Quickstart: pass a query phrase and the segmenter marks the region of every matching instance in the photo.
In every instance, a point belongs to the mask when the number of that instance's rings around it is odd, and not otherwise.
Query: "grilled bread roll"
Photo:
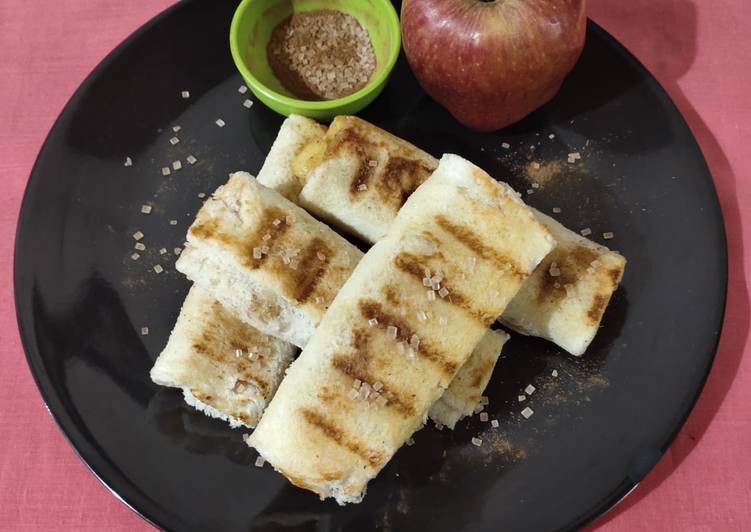
[[[499,183],[475,166],[455,155],[445,155],[435,173],[410,196],[386,235],[370,249],[335,298],[303,352],[292,365],[258,425],[246,441],[294,484],[342,504],[361,501],[367,484],[426,419],[430,407],[443,394],[496,317],[503,312],[524,281],[554,245],[553,238],[509,187]],[[426,282],[439,277],[444,293],[437,298],[429,297]]]
[[[187,403],[208,415],[228,421],[232,427],[255,427],[268,402],[275,392],[296,350],[291,344],[261,333],[232,315],[204,290],[194,284],[188,293],[168,342],[150,372],[151,380],[159,385],[180,388]]]

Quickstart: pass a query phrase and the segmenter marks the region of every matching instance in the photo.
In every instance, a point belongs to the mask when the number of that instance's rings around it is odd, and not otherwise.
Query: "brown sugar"
[[[328,100],[344,97],[357,91],[366,85],[375,70],[376,62],[373,47],[367,32],[354,17],[335,10],[317,10],[296,13],[282,21],[273,31],[267,49],[267,55],[270,67],[285,88],[296,97],[308,100]]]

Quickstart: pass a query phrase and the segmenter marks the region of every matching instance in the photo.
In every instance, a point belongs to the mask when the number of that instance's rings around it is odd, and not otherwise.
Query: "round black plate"
[[[385,92],[362,116],[434,153],[457,152],[524,192],[529,203],[548,213],[560,206],[558,218],[574,230],[591,227],[595,241],[611,230],[616,237],[606,242],[629,258],[625,277],[606,314],[599,334],[584,358],[574,360],[545,341],[513,335],[489,388],[490,416],[501,422],[497,430],[473,416],[453,432],[429,427],[415,435],[416,445],[401,449],[371,486],[363,503],[342,508],[297,489],[270,469],[253,468],[255,456],[237,432],[188,408],[177,392],[153,386],[147,373],[167,338],[189,284],[174,269],[174,253],[202,199],[237,169],[258,170],[282,120],[259,104],[247,111],[226,43],[233,2],[194,1],[178,4],[145,26],[114,51],[82,85],[61,115],[45,143],[29,181],[18,226],[15,261],[15,289],[20,328],[30,365],[48,407],[85,462],[125,502],[157,525],[171,529],[234,530],[556,530],[577,528],[605,511],[631,489],[659,459],[689,413],[710,368],[722,322],[726,285],[726,250],[721,214],[710,174],[690,131],[664,92],[639,63],[600,28],[591,23],[583,56],[556,99],[521,123],[496,134],[469,133],[421,92],[402,57]],[[148,248],[137,262],[130,259],[136,230],[143,231]],[[163,178],[160,169],[181,157],[185,168]],[[538,389],[522,404],[516,398],[529,383]],[[170,145],[174,125],[181,126],[179,145]],[[528,421],[519,415],[526,405],[536,412]],[[139,213],[143,203],[155,205],[150,216]],[[581,152],[580,162],[567,163],[569,152]],[[468,442],[477,434],[484,440],[479,449]],[[199,158],[194,166],[184,163],[189,153]],[[159,262],[167,270],[159,275],[151,268]],[[133,167],[122,165],[127,156],[133,157]]]

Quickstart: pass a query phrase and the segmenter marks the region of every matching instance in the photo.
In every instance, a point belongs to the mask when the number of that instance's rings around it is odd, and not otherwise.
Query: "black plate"
[[[560,206],[559,218],[572,229],[591,227],[596,241],[608,230],[616,235],[608,243],[629,259],[625,277],[606,314],[601,331],[583,359],[567,356],[545,341],[513,336],[490,386],[490,415],[501,422],[498,431],[472,417],[453,432],[428,428],[416,434],[416,445],[402,449],[373,483],[363,504],[342,508],[293,487],[271,470],[252,467],[256,455],[241,442],[241,434],[184,406],[178,393],[153,386],[147,372],[165,343],[189,284],[174,271],[172,251],[161,257],[157,249],[178,247],[201,200],[237,168],[257,172],[282,119],[259,104],[247,111],[226,43],[233,2],[183,2],[154,19],[114,51],[82,85],[60,116],[43,147],[29,181],[18,226],[15,262],[16,303],[22,337],[30,365],[48,407],[85,462],[125,502],[157,525],[172,529],[237,530],[325,530],[387,528],[406,530],[553,530],[577,528],[605,511],[634,486],[660,458],[691,409],[710,368],[722,322],[726,287],[726,250],[721,214],[710,174],[690,131],[665,93],[639,63],[599,27],[591,23],[583,57],[554,101],[521,123],[498,134],[475,134],[464,129],[420,91],[402,57],[384,94],[361,115],[437,154],[455,151],[520,189],[536,191],[525,199],[546,212]],[[526,176],[533,161],[559,165],[560,175],[533,189]],[[200,161],[164,179],[159,169],[191,152]],[[136,229],[144,232],[148,249],[137,263],[130,259]],[[529,382],[538,390],[520,405],[516,397]],[[169,144],[173,125],[181,125],[179,145]],[[566,163],[568,152],[581,152],[581,163]],[[518,414],[528,404],[536,413],[527,421]],[[146,201],[156,206],[149,216],[139,213]],[[479,449],[468,442],[477,434],[485,441]],[[167,270],[160,275],[150,268],[159,261]],[[122,166],[127,155],[135,160],[132,168]],[[221,129],[213,123],[221,116],[228,125]]]

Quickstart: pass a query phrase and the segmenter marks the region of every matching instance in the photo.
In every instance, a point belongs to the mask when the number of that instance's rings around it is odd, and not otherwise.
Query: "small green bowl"
[[[400,27],[398,16],[390,0],[242,0],[235,13],[230,27],[230,47],[234,62],[248,86],[258,99],[273,110],[283,115],[297,114],[320,120],[329,120],[338,115],[354,114],[372,102],[383,89],[398,57],[401,45]],[[376,55],[376,69],[367,85],[351,95],[338,99],[322,101],[301,100],[290,95],[273,73],[267,61],[267,46],[273,29],[282,21],[293,13],[320,9],[333,9],[354,16],[368,32]]]

